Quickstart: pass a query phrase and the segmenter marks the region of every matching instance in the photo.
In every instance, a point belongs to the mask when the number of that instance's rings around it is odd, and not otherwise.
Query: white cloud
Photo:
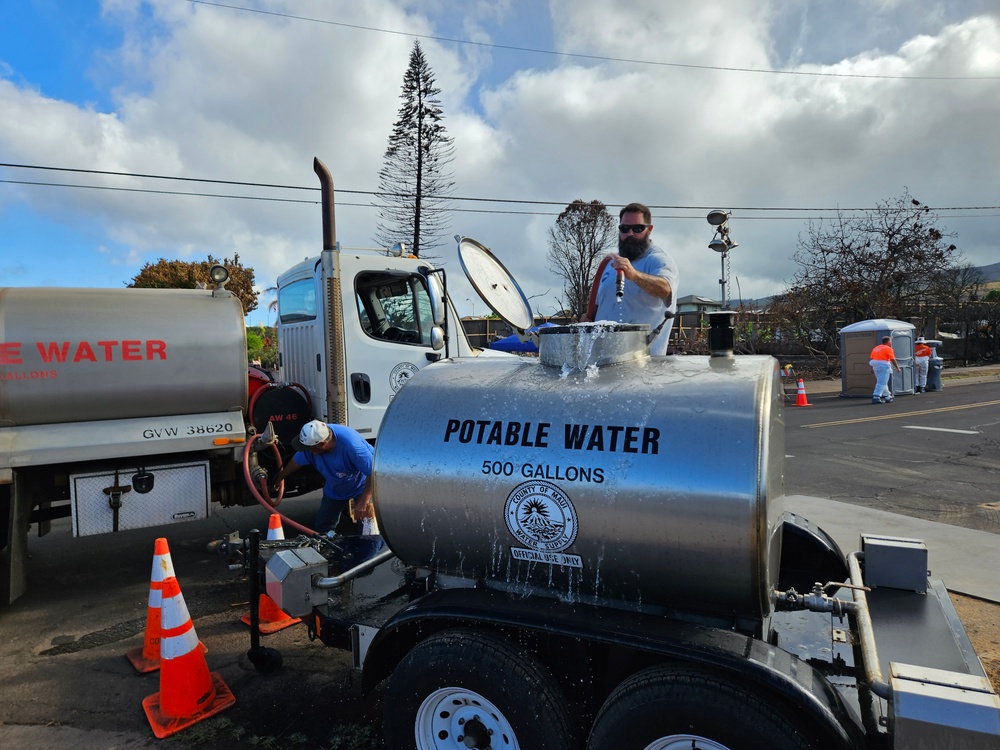
[[[420,39],[441,91],[447,125],[456,145],[456,195],[543,201],[604,200],[613,209],[630,200],[697,210],[658,209],[655,236],[676,257],[682,272],[681,294],[717,295],[720,259],[706,247],[712,231],[704,220],[707,207],[734,208],[732,270],[746,296],[772,294],[792,273],[791,255],[805,220],[765,221],[741,207],[856,207],[901,195],[904,188],[931,206],[996,205],[995,176],[1000,169],[1000,81],[903,80],[808,76],[708,70],[704,66],[768,69],[796,62],[798,72],[902,76],[1000,76],[999,16],[922,1],[880,9],[850,1],[851,14],[832,15],[815,3],[696,2],[552,0],[552,44],[561,52],[698,66],[649,65],[542,55]],[[122,49],[95,54],[104,80],[115,74],[114,112],[47,98],[29,85],[32,71],[0,68],[0,149],[5,161],[315,187],[311,161],[317,155],[331,168],[338,192],[337,238],[349,246],[369,245],[377,218],[369,197],[345,191],[375,189],[413,39],[407,36],[163,0],[104,3],[105,22],[122,25]],[[0,210],[31,210],[59,223],[102,224],[106,238],[91,242],[94,266],[106,266],[110,286],[155,257],[241,256],[265,287],[287,266],[320,249],[318,205],[80,190],[2,186]],[[523,2],[488,3],[314,2],[274,0],[258,4],[270,11],[432,36],[466,35],[468,39],[516,47],[510,20],[524,13]],[[561,284],[546,271],[546,233],[560,207],[462,203],[460,207],[546,213],[554,215],[456,213],[451,228],[491,245],[543,312],[551,312]],[[318,201],[318,193],[61,175],[55,181]],[[957,244],[977,263],[995,262],[996,219],[949,219],[942,222],[961,233]],[[461,304],[470,293],[448,244],[448,280]],[[520,69],[496,81],[495,70],[520,60]],[[904,15],[909,37],[889,28]]]

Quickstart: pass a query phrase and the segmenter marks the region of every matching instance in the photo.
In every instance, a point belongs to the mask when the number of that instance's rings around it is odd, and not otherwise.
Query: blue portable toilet
[[[901,372],[892,372],[890,387],[893,395],[914,394],[914,351],[915,325],[892,319],[870,319],[842,327],[839,334],[840,342],[842,381],[841,397],[871,397],[875,384],[875,377],[869,364],[871,350],[879,344],[884,336],[889,336]]]

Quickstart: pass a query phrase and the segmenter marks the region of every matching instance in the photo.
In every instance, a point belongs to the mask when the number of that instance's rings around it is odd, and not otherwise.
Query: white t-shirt
[[[622,302],[618,303],[616,295],[616,271],[609,262],[605,267],[598,286],[596,320],[617,323],[645,323],[650,325],[650,330],[654,330],[663,320],[665,312],[676,313],[679,274],[676,265],[671,257],[657,245],[651,245],[639,259],[632,261],[633,268],[642,273],[665,278],[670,284],[673,292],[670,306],[665,306],[662,299],[648,294],[633,282],[626,280]],[[650,345],[650,353],[654,356],[665,355],[673,321],[667,321],[657,337]]]

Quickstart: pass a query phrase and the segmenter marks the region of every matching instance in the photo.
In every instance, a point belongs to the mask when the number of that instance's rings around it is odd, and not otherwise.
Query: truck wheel
[[[710,674],[688,669],[669,667],[654,667],[642,671],[627,679],[612,692],[597,715],[587,746],[588,750],[757,750],[761,748],[781,748],[785,750],[807,750],[820,746],[812,743],[793,719],[749,690]]]
[[[573,726],[566,700],[551,674],[530,654],[513,649],[500,639],[467,631],[448,631],[430,637],[413,648],[391,675],[385,696],[383,719],[385,746],[398,750],[519,750],[545,749],[550,750],[570,750],[575,747]]]

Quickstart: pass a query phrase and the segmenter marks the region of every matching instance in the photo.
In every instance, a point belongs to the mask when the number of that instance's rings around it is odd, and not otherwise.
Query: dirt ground
[[[951,592],[952,600],[974,648],[982,663],[992,683],[994,690],[1000,693],[1000,604],[995,603]]]

